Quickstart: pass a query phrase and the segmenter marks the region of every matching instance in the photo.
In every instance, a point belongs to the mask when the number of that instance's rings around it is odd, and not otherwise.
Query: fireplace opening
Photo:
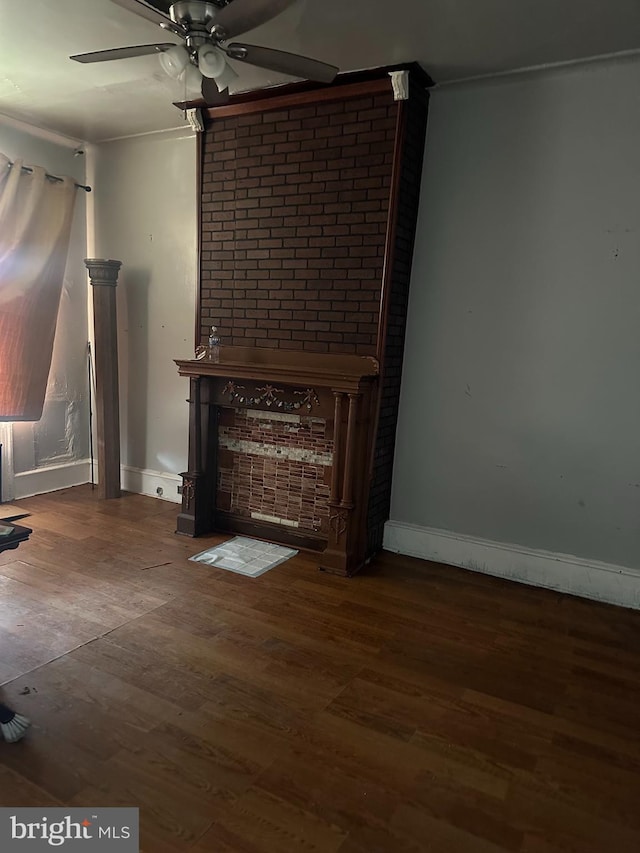
[[[217,509],[245,519],[270,523],[316,533],[328,534],[331,474],[333,459],[333,425],[324,418],[268,411],[221,408],[218,423],[217,482],[216,503]]]

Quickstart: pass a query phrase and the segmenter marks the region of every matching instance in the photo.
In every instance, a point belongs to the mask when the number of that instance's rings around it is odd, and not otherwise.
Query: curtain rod
[[[63,178],[49,174],[50,173],[45,173],[45,177],[50,180],[56,182],[62,182]],[[91,187],[87,185],[82,185],[75,182],[75,187],[84,190],[88,193],[92,191]],[[22,166],[20,170],[24,173],[32,173],[33,169],[26,166]],[[9,160],[9,168],[11,168],[14,164]]]

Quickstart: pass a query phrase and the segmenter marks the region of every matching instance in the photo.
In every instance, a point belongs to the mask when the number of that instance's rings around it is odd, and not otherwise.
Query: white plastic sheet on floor
[[[220,545],[204,551],[189,558],[190,560],[203,563],[251,577],[257,577],[292,557],[296,555],[299,551],[266,542],[244,537],[236,537]]]

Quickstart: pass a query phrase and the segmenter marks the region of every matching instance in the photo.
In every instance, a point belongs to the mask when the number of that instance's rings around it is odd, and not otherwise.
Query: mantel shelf
[[[341,355],[251,347],[238,347],[226,346],[220,348],[220,359],[216,362],[205,359],[175,360],[180,375],[186,377],[215,377],[229,379],[245,379],[290,385],[312,385],[348,392],[355,392],[365,383],[375,380],[380,372],[376,358],[351,355]]]

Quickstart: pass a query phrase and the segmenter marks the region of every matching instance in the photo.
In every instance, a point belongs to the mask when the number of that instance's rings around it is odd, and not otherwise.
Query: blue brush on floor
[[[0,703],[0,731],[5,741],[11,743],[19,741],[24,735],[30,725],[30,721],[25,717],[13,711],[6,706]]]

